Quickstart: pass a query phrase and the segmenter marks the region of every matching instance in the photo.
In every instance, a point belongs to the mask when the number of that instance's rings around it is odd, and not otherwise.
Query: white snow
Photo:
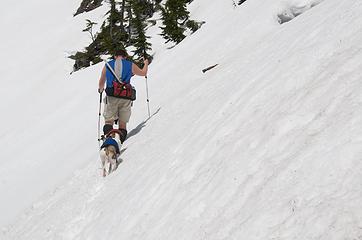
[[[97,138],[98,104],[97,82],[103,63],[69,75],[73,61],[66,59],[67,53],[83,48],[90,40],[82,31],[86,18],[102,19],[106,8],[72,18],[80,1],[64,3],[60,1],[20,1],[3,3],[0,12],[0,27],[2,31],[0,68],[2,84],[0,110],[2,114],[0,134],[0,239],[7,239],[288,239],[362,239],[362,14],[362,2],[357,0],[337,1],[277,0],[273,1],[249,0],[235,8],[231,1],[194,0],[189,8],[193,19],[206,22],[201,29],[170,50],[165,47],[156,27],[149,28],[155,51],[155,59],[150,68],[148,79],[152,117],[148,121],[144,78],[133,78],[138,94],[128,128],[130,137],[124,145],[123,161],[117,170],[105,179],[100,176]],[[288,9],[302,9],[300,15],[281,25],[277,15]],[[203,74],[201,69],[217,63],[217,67]]]

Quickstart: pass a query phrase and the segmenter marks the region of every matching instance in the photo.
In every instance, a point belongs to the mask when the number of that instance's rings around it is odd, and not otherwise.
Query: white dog
[[[102,164],[102,171],[103,177],[107,176],[108,175],[112,172],[116,170],[120,161],[120,150],[122,145],[119,139],[119,130],[114,129],[108,134],[101,147],[100,153],[100,157]]]

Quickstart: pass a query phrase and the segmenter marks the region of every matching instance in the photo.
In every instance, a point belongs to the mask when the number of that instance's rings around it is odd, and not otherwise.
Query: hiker
[[[101,93],[105,90],[107,95],[104,100],[105,104],[103,115],[105,120],[105,124],[103,128],[104,135],[107,135],[113,128],[114,122],[118,120],[118,125],[120,132],[120,137],[121,145],[126,140],[127,134],[127,124],[130,118],[131,114],[132,100],[134,100],[136,96],[131,96],[135,90],[134,90],[130,84],[131,77],[134,75],[143,76],[147,75],[149,61],[144,58],[144,65],[142,69],[140,68],[134,63],[126,59],[128,55],[125,50],[117,50],[114,55],[114,59],[109,61],[103,68],[99,81],[98,92]],[[103,88],[106,83],[106,89]],[[117,77],[121,82],[117,81]],[[109,69],[110,66],[112,70]],[[116,74],[116,77],[113,75]]]

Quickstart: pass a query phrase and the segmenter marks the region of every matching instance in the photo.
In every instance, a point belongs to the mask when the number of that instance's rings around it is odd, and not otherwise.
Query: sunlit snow
[[[2,34],[0,49],[1,94],[0,109],[2,115],[0,133],[0,239],[154,239],[257,240],[274,239],[341,239],[362,240],[362,0],[318,0],[249,0],[235,7],[232,0],[194,0],[189,7],[192,19],[206,22],[201,29],[172,48],[165,44],[156,25],[147,31],[152,37],[154,60],[150,67],[148,79],[152,117],[148,120],[144,77],[132,78],[138,94],[128,128],[130,136],[123,147],[122,162],[117,170],[106,178],[101,176],[97,137],[99,97],[97,90],[102,63],[69,75],[73,62],[66,58],[70,53],[83,48],[91,40],[83,31],[87,17],[97,22],[104,18],[106,7],[72,18],[80,1],[4,1],[0,10],[0,27]],[[277,15],[294,10],[293,17],[281,25]],[[204,74],[201,70],[215,64],[219,65]]]

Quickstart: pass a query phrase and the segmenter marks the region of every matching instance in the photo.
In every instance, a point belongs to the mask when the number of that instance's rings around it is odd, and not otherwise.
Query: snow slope
[[[79,168],[90,162],[95,155],[93,151],[75,151],[80,148],[86,148],[95,149],[98,145],[94,140],[97,125],[94,117],[97,113],[97,105],[96,94],[92,94],[91,88],[96,85],[94,76],[90,78],[75,78],[69,75],[72,68],[72,61],[66,58],[68,52],[79,49],[90,39],[82,30],[89,15],[85,15],[80,18],[73,18],[72,14],[79,5],[80,0],[65,4],[57,1],[21,1],[2,3],[0,14],[0,27],[2,34],[0,49],[2,56],[0,67],[2,86],[0,90],[1,99],[0,104],[1,117],[0,140],[0,190],[1,194],[0,219],[0,226],[14,220],[14,217],[27,208],[37,199],[73,174],[74,168]],[[78,89],[85,85],[89,85],[89,90],[85,91],[84,95],[78,93]],[[97,18],[104,17],[101,9],[91,17]]]
[[[362,99],[361,94],[362,60],[362,2],[355,0],[295,1],[248,1],[236,8],[230,2],[199,0],[190,5],[192,18],[207,21],[201,29],[172,49],[164,49],[156,28],[149,30],[154,36],[155,60],[150,67],[149,78],[152,118],[147,120],[144,79],[134,78],[138,93],[129,127],[130,135],[122,155],[123,162],[115,173],[104,179],[100,175],[96,148],[98,97],[96,90],[101,64],[68,76],[69,62],[58,53],[81,47],[88,39],[79,33],[84,19],[72,19],[70,15],[77,4],[58,3],[59,16],[45,26],[59,42],[47,41],[38,45],[44,30],[30,27],[44,19],[44,15],[32,19],[23,28],[33,34],[32,49],[19,47],[18,54],[34,55],[36,59],[26,66],[29,78],[19,80],[25,88],[19,93],[10,92],[18,84],[11,80],[19,65],[17,61],[2,61],[0,72],[5,73],[0,110],[11,116],[2,118],[0,167],[1,215],[1,239],[355,239],[362,239]],[[303,14],[282,25],[278,24],[277,14],[295,11]],[[17,39],[3,44],[7,59],[13,59],[11,48],[24,40]],[[2,25],[8,19],[27,19],[26,15],[8,12],[0,17]],[[54,61],[39,75],[39,68],[46,64],[49,57]],[[204,74],[200,70],[216,63],[220,65]],[[12,33],[18,32],[12,26],[0,26]],[[101,9],[90,16],[101,18]],[[81,94],[76,91],[79,87],[85,88]]]

